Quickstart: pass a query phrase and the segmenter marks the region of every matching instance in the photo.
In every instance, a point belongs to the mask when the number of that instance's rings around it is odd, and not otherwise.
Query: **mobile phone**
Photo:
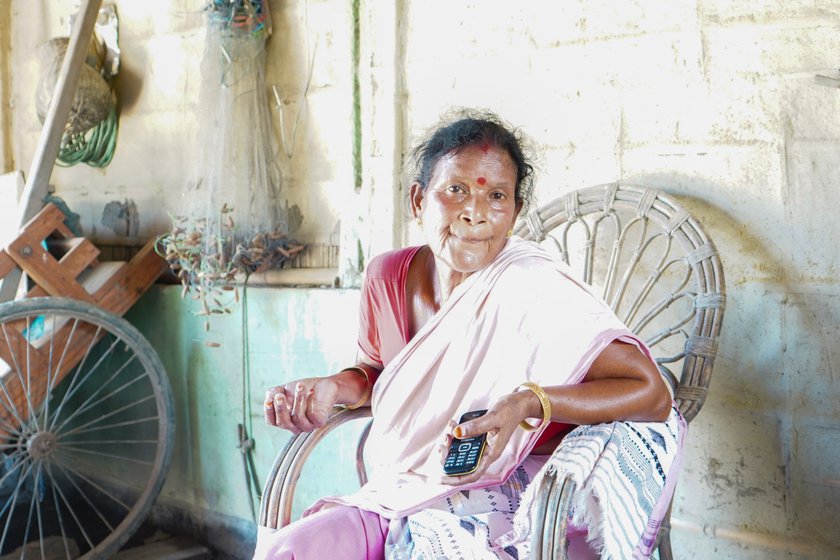
[[[486,433],[476,436],[463,439],[453,438],[444,465],[444,473],[449,476],[459,476],[471,473],[476,470],[484,450],[486,442]],[[459,424],[463,423],[481,416],[485,414],[488,410],[476,410],[464,414],[461,418]]]

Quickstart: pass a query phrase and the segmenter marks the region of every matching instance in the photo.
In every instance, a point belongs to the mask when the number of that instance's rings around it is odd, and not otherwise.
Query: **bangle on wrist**
[[[371,393],[371,385],[369,375],[364,369],[357,367],[348,367],[341,371],[356,371],[362,374],[365,378],[366,387],[361,398],[356,403],[340,405],[339,406],[347,410],[354,410],[364,405],[367,401]]]
[[[543,416],[541,425],[533,426],[525,420],[522,420],[519,425],[523,429],[527,431],[533,431],[545,425],[550,422],[552,410],[551,404],[548,395],[541,386],[531,382],[524,382],[517,387],[514,392],[518,392],[523,387],[528,389],[534,393],[539,400],[542,407]]]

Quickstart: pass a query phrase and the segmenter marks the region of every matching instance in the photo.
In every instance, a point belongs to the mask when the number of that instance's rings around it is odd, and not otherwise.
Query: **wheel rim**
[[[168,382],[158,356],[138,331],[123,319],[81,302],[56,298],[39,298],[0,305],[0,454],[0,557],[14,552],[14,558],[106,558],[118,549],[142,522],[161,487],[170,456],[172,432],[172,405]]]

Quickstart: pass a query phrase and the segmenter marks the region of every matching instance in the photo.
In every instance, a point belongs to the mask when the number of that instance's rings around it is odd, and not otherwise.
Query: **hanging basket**
[[[111,89],[95,66],[101,67],[99,55],[94,44],[89,49],[86,63],[82,67],[75,95],[72,102],[65,130],[65,134],[74,135],[91,129],[106,119],[111,111],[113,104]],[[42,47],[41,56],[45,63],[46,71],[38,85],[35,98],[38,117],[43,125],[58,79],[69,40],[65,38],[56,38],[51,40]]]

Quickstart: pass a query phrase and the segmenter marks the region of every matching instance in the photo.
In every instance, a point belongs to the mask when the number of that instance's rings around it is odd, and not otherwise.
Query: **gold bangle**
[[[533,426],[525,420],[522,420],[519,425],[523,429],[527,431],[533,431],[545,425],[550,422],[552,410],[551,404],[548,395],[541,386],[531,382],[524,382],[519,385],[514,392],[517,392],[520,388],[524,387],[532,391],[538,398],[542,407],[543,415],[542,423],[537,426]]]
[[[357,371],[364,375],[366,382],[366,388],[361,398],[355,403],[351,405],[338,405],[347,410],[354,410],[359,408],[366,403],[371,393],[371,385],[369,375],[364,369],[357,367],[348,367],[350,368],[345,368],[341,371]]]

